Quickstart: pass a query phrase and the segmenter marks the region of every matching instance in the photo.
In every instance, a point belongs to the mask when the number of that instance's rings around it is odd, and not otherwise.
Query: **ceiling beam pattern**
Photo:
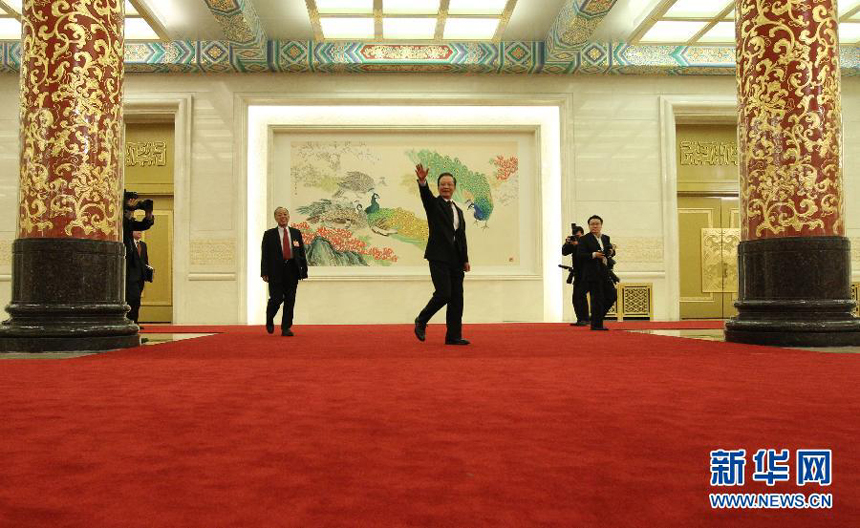
[[[228,57],[230,63],[238,67],[240,71],[246,71],[251,72],[268,70],[267,45],[267,37],[251,0],[204,0],[215,18],[220,25],[227,41],[208,41],[207,45],[203,45],[202,50],[207,59],[211,59],[210,55],[219,58],[224,54]],[[214,64],[221,62],[215,59]],[[168,47],[174,43],[168,43]]]
[[[594,31],[614,6],[617,0],[567,0],[549,32],[546,41],[546,56],[549,61],[555,62],[572,60],[589,41]]]
[[[588,75],[613,74],[704,75],[735,75],[735,47],[703,46],[663,46],[589,42],[568,61],[546,61],[545,43],[530,41],[505,41],[498,43],[457,43],[405,45],[352,42],[320,43],[312,41],[281,41],[271,40],[267,43],[265,72],[324,72],[328,73],[347,72],[364,73],[385,72]],[[261,71],[257,68],[251,69],[232,53],[229,43],[222,41],[176,41],[168,43],[127,43],[125,47],[125,67],[127,73],[212,73]],[[22,49],[18,42],[0,42],[0,72],[18,74]],[[843,76],[860,76],[860,47],[841,47],[840,56]]]

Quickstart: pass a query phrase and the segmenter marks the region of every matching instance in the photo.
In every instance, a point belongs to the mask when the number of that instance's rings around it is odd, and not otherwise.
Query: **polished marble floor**
[[[722,329],[661,329],[657,330],[627,330],[633,333],[641,333],[682,338],[724,342],[725,337]],[[852,353],[860,353],[860,347],[790,347],[797,349],[825,352]]]
[[[9,359],[66,359],[80,357],[104,352],[80,351],[73,352],[44,352],[38,353],[14,352],[4,353],[0,354],[0,360]],[[141,335],[143,346],[156,345],[171,342],[184,340],[212,335],[211,333],[145,333]]]

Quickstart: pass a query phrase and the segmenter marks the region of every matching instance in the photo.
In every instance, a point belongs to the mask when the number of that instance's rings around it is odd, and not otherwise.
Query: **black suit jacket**
[[[574,279],[578,281],[581,280],[581,275],[579,263],[576,255],[578,244],[572,244],[565,242],[562,247],[562,255],[564,256],[571,255],[572,260],[572,264],[567,281],[568,283],[572,283]]]
[[[455,232],[453,225],[453,213],[450,206],[441,196],[435,197],[430,190],[428,185],[419,185],[419,191],[426,214],[429,228],[429,236],[424,257],[424,259],[444,262],[456,267],[462,267],[464,263],[469,262],[465,229],[465,220],[462,210],[454,204],[459,220],[459,226]]]
[[[270,282],[279,283],[284,281],[283,261],[283,252],[277,226],[264,232],[262,243],[261,266],[261,276],[266,276]],[[300,279],[308,278],[308,267],[305,249],[300,230],[289,227],[290,236],[293,243],[292,249],[293,259],[289,262],[297,267]]]
[[[142,240],[138,242],[140,249],[140,258],[142,266],[141,290],[143,290],[146,281],[152,281],[152,273],[149,269],[148,251],[148,247],[146,243]]]
[[[582,279],[588,281],[593,281],[610,280],[608,267],[604,265],[601,259],[596,259],[592,257],[593,253],[597,251],[604,251],[604,254],[608,257],[614,256],[615,252],[611,248],[610,236],[606,235],[602,235],[600,244],[591,232],[581,237],[578,242],[576,257],[581,275]]]
[[[143,287],[144,273],[144,265],[148,263],[148,256],[146,261],[143,260],[142,255],[138,254],[134,242],[132,231],[143,231],[149,229],[154,223],[154,219],[144,219],[140,221],[123,217],[123,242],[125,247],[126,257],[126,283],[138,283]]]

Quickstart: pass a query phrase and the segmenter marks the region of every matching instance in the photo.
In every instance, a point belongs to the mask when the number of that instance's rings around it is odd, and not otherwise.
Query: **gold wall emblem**
[[[737,145],[733,143],[714,141],[680,141],[680,164],[697,166],[706,165],[712,166],[737,165]]]
[[[126,143],[126,152],[125,165],[128,167],[140,166],[138,167],[166,166],[167,141],[155,141],[153,142],[130,142]]]

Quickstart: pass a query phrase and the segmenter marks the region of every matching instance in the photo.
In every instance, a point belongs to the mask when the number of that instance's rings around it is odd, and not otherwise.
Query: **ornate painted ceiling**
[[[735,49],[729,44],[701,45],[692,40],[655,44],[638,42],[653,24],[671,13],[676,0],[506,0],[507,13],[492,39],[465,41],[439,39],[450,0],[440,0],[440,21],[433,39],[404,41],[382,38],[379,29],[383,0],[373,0],[371,17],[377,18],[376,37],[360,41],[323,39],[313,8],[318,0],[136,0],[150,11],[171,40],[144,42],[125,42],[126,72],[133,73],[314,72],[411,72],[458,73],[735,75]],[[0,72],[18,72],[21,49],[18,41],[0,41]],[[854,44],[841,47],[841,63],[843,76],[860,76],[860,46]],[[860,28],[860,0],[840,0],[840,5],[850,4],[848,11],[840,10],[841,19],[853,24],[856,15]],[[728,15],[722,6],[718,17],[713,16],[697,33],[697,38]]]

